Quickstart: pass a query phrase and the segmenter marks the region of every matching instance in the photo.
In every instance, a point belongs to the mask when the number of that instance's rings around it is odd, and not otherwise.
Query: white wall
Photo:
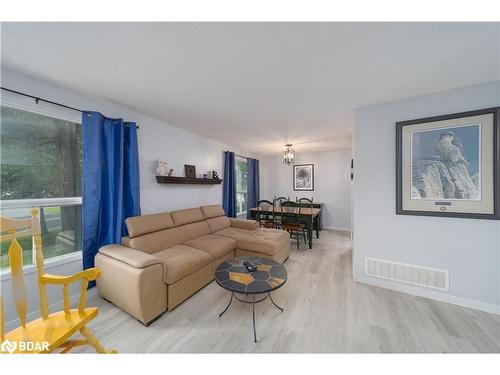
[[[427,297],[498,313],[500,309],[500,221],[395,215],[395,122],[406,120],[492,107],[500,105],[500,81],[478,85],[442,92],[360,109],[355,114],[354,146],[355,176],[353,184],[353,274],[357,280]],[[382,282],[364,275],[364,264],[366,256],[376,258],[449,270],[450,278],[450,292],[446,293],[389,281]]]
[[[347,230],[351,230],[351,211],[350,168],[351,150],[335,150],[337,151],[302,153],[296,153],[296,164],[314,164],[314,191],[310,192],[293,191],[293,167],[283,164],[282,155],[264,157],[260,157],[260,171],[261,199],[272,200],[276,196],[288,196],[292,199],[304,197],[309,198],[313,197],[314,201],[324,203],[323,219],[325,228]]]
[[[248,152],[200,135],[185,130],[147,116],[123,106],[112,102],[74,92],[16,72],[2,67],[1,74],[2,86],[86,110],[99,111],[108,117],[122,117],[126,120],[136,122],[140,127],[138,133],[141,180],[141,208],[144,213],[156,212],[213,203],[220,203],[222,199],[222,185],[171,185],[157,184],[154,176],[157,160],[162,159],[166,160],[169,166],[175,170],[175,175],[184,176],[184,164],[192,164],[196,166],[197,172],[205,172],[209,170],[217,170],[222,179],[223,150],[231,150],[241,154],[251,156]]]
[[[126,120],[136,122],[141,127],[138,131],[141,184],[141,208],[143,214],[198,206],[206,204],[222,203],[222,185],[169,185],[156,183],[155,174],[157,159],[165,159],[178,176],[184,176],[184,164],[194,164],[200,173],[210,170],[217,170],[222,179],[223,173],[223,150],[231,150],[244,155],[249,155],[245,150],[237,149],[212,139],[196,134],[157,120],[115,103],[68,90],[41,80],[1,67],[1,86],[86,110],[99,111],[108,117],[122,117]],[[47,272],[63,274],[70,274],[81,270],[81,260],[77,259],[59,266]],[[27,278],[30,299],[29,312],[37,311],[37,292],[34,273]],[[12,302],[8,299],[6,300],[6,322],[16,317]],[[10,297],[10,281],[3,278],[1,289],[6,298]],[[59,290],[54,290],[49,296],[50,303],[57,303],[63,297]],[[73,289],[74,294],[78,291]]]

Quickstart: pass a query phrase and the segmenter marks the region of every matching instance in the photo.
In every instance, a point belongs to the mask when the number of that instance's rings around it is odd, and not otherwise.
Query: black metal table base
[[[251,301],[239,298],[234,292],[231,292],[231,297],[229,302],[225,309],[219,314],[219,318],[227,311],[232,303],[233,298],[243,303],[252,304],[252,318],[253,324],[254,342],[257,342],[256,332],[255,315],[255,304],[262,302],[268,298],[270,299],[274,306],[282,312],[285,310],[276,304],[273,299],[270,292],[263,297],[259,299],[255,300],[255,294],[251,294],[252,298]]]

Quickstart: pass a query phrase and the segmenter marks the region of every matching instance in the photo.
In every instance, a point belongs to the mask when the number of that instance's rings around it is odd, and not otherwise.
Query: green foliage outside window
[[[0,106],[0,199],[5,201],[16,200],[74,197],[80,197],[82,189],[82,149],[81,124],[54,118],[23,110],[4,106]],[[45,259],[81,250],[81,206],[52,206],[40,208],[43,247]],[[17,239],[23,249],[24,265],[32,264],[31,235]],[[29,218],[30,208],[15,208],[1,209],[0,215],[15,218]],[[0,269],[7,266],[7,251],[11,241],[1,241],[0,246]]]
[[[81,178],[82,160],[81,125],[72,122],[61,120],[38,114],[8,107],[2,105],[0,114],[1,172],[1,200],[72,197],[81,196],[82,176]]]

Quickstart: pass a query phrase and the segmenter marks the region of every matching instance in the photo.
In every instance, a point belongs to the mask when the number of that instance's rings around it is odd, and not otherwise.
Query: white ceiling
[[[292,143],[297,151],[327,150],[350,147],[353,124],[353,110],[357,107],[494,80],[500,79],[500,23],[152,23],[3,23],[2,28],[2,65],[78,91],[114,101],[169,123],[259,154],[281,152],[285,143]]]

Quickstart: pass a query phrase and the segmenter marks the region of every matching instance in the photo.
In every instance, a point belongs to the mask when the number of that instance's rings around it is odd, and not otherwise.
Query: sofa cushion
[[[213,233],[218,236],[222,236],[235,239],[237,243],[237,248],[256,252],[272,256],[273,255],[290,240],[290,236],[288,232],[282,230],[274,229],[261,228],[253,230],[247,230],[231,227]]]
[[[203,251],[209,254],[212,260],[217,259],[226,254],[232,251],[236,248],[236,240],[228,237],[217,236],[209,234],[193,239],[183,244]]]
[[[202,212],[200,208],[193,208],[189,209],[186,209],[174,211],[170,213],[172,219],[176,226],[203,221],[204,219]]]
[[[144,252],[135,250],[128,247],[118,245],[114,244],[104,246],[99,249],[99,253],[105,255],[109,257],[127,264],[135,268],[145,268],[152,265],[157,264],[161,264],[161,260],[151,255]]]
[[[259,228],[258,224],[256,220],[242,219],[233,218],[229,218],[229,220],[231,227],[239,228],[240,229],[253,230]]]
[[[210,229],[211,233],[227,228],[231,226],[230,220],[225,216],[218,216],[220,217],[211,218],[206,220],[207,223]]]
[[[225,213],[223,209],[220,205],[209,205],[205,206],[201,206],[200,208],[205,219],[215,218],[216,217],[225,216]]]
[[[172,284],[193,273],[205,266],[210,262],[211,258],[206,252],[184,245],[177,245],[155,253],[153,255],[162,261],[164,268],[164,279],[167,284]]]
[[[163,213],[154,214],[132,217],[130,217],[125,220],[129,236],[131,238],[139,236],[145,234],[159,231],[159,230],[171,228],[176,227],[170,215],[167,211]]]
[[[178,228],[172,228],[158,231],[153,233],[149,233],[144,235],[132,238],[128,237],[122,237],[122,246],[128,246],[134,249],[142,251],[148,253],[153,253],[170,247],[182,243],[180,232]]]
[[[211,233],[208,224],[204,221],[200,221],[202,222],[193,223],[180,226],[176,228],[180,232],[181,243],[184,243],[195,238]]]

